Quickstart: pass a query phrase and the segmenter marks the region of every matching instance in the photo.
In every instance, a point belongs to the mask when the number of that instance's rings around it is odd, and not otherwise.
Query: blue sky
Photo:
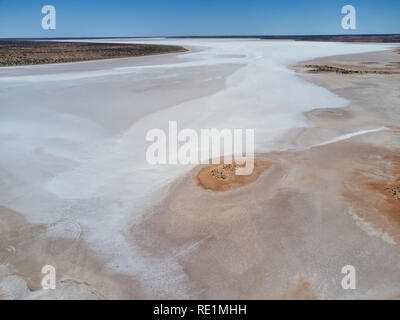
[[[179,36],[202,35],[286,35],[335,34],[400,33],[400,0],[351,0],[347,1],[327,0],[282,0],[278,1],[258,0],[147,0],[143,1],[114,0],[110,1],[94,0],[48,0],[44,1],[28,0],[0,0],[0,38],[9,37],[61,37],[132,36]],[[344,30],[341,26],[341,7],[348,4],[352,5],[356,8],[357,18],[357,30]],[[48,3],[56,8],[56,30],[43,30],[41,26],[42,17],[41,8]]]

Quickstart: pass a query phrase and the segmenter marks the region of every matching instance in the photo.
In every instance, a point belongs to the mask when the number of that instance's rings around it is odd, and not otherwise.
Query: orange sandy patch
[[[321,292],[308,280],[303,277],[300,277],[294,287],[290,288],[288,294],[287,293],[287,298],[291,300],[318,300],[322,298]]]
[[[400,228],[400,195],[392,190],[400,190],[400,183],[397,187],[388,186],[387,181],[380,181],[378,182],[372,182],[368,184],[370,188],[374,189],[377,193],[377,196],[381,198],[376,200],[377,209],[384,215],[388,217],[393,223],[396,223]]]
[[[380,201],[377,201],[377,208],[393,222],[400,226],[400,160],[396,160],[392,162],[392,169],[391,173],[394,180],[381,180],[374,182],[368,183],[369,187],[374,189],[381,197]]]
[[[400,238],[398,232],[400,225],[400,159],[395,159],[390,161],[391,165],[389,169],[355,170],[356,174],[351,185],[350,193],[345,196],[351,201],[358,216],[382,230],[386,231],[396,242],[400,243]]]
[[[397,200],[400,200],[400,184],[393,186],[391,186],[384,189],[389,192],[392,196],[393,197]]]
[[[214,164],[208,165],[200,169],[196,177],[198,185],[205,189],[210,190],[221,192],[241,187],[249,184],[257,180],[262,173],[269,168],[271,164],[269,162],[256,159],[254,161],[254,169],[251,175],[236,175],[235,172],[236,169],[239,165],[235,163],[229,164]]]

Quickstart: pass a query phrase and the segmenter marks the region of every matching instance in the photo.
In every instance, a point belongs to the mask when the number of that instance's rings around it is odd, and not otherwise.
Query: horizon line
[[[69,36],[55,37],[0,37],[1,40],[19,40],[54,39],[54,40],[61,39],[113,39],[146,38],[280,38],[282,39],[308,37],[358,37],[389,36],[400,36],[400,33],[372,33],[370,34],[314,34],[292,35],[283,34],[281,35],[215,35],[195,35],[181,36],[173,35],[167,36],[163,35],[143,36],[84,36],[80,37],[76,36],[68,37]]]

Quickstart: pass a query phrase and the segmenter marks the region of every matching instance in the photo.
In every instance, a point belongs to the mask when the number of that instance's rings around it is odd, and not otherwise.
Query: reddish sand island
[[[260,175],[271,165],[266,161],[255,159],[254,162],[254,169],[251,175],[236,175],[235,172],[237,165],[234,161],[232,164],[223,164],[225,163],[208,165],[200,169],[196,177],[199,185],[205,189],[216,191],[225,191],[241,187],[251,183],[257,180]]]

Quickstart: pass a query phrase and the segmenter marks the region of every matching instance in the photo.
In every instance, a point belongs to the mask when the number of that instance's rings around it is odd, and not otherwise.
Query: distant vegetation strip
[[[269,40],[291,40],[302,41],[343,42],[362,42],[385,43],[400,43],[400,34],[377,34],[355,35],[348,34],[346,35],[278,35],[274,36],[270,35],[259,35],[237,36],[206,36],[184,37],[170,37],[173,38],[219,38],[223,39],[225,38],[232,39],[239,38],[237,39],[246,38],[255,38]]]
[[[293,38],[294,40],[303,41],[318,41],[339,42],[361,42],[384,43],[396,43],[400,42],[400,35],[325,35],[327,36],[321,35],[323,36],[298,36]]]
[[[0,40],[0,66],[13,66],[71,62],[84,61],[102,59],[132,57],[188,51],[184,47],[168,45],[138,44],[123,44],[101,43],[67,42],[41,41],[17,40]]]

